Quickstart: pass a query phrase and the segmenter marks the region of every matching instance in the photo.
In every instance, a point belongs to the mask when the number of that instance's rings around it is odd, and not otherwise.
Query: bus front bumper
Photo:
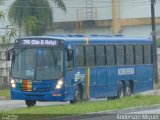
[[[12,88],[11,93],[11,99],[16,100],[27,100],[42,101],[58,101],[63,102],[65,101],[64,92],[65,91],[61,91],[47,92],[24,92],[17,90],[13,90]]]

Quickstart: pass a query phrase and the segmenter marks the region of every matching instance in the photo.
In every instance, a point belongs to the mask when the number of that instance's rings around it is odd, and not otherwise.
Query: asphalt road
[[[3,111],[14,109],[17,108],[23,108],[27,107],[24,100],[0,100],[0,111],[4,110]],[[66,105],[70,103],[68,102],[38,102],[37,101],[36,106],[42,106],[57,105]],[[94,99],[90,100],[92,101],[99,101],[108,100],[105,98],[101,99],[98,99],[100,100]]]
[[[17,108],[23,108],[27,107],[24,100],[0,100],[0,111],[4,111]],[[66,104],[70,104],[66,102],[38,102],[37,101],[36,106],[44,106],[55,105],[59,105],[64,104],[62,105]]]
[[[160,120],[160,108],[158,109],[145,110],[133,112],[120,113],[114,114],[102,114],[102,115],[97,117],[95,116],[96,117],[84,118],[78,120]]]
[[[154,106],[140,107],[136,108],[132,108],[120,110],[102,112],[89,114],[77,116],[64,117],[58,118],[47,118],[43,120],[160,120],[160,105],[152,105]]]

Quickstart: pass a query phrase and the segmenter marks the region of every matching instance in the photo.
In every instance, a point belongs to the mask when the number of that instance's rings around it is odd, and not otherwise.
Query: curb
[[[134,112],[146,110],[155,109],[159,109],[160,108],[160,104],[154,104],[156,105],[152,105],[144,106],[134,107],[122,109],[114,110],[102,111],[98,112],[88,113],[86,114],[112,114],[125,113]]]

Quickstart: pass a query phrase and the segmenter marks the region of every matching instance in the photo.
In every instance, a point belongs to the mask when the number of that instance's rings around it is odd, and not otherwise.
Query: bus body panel
[[[104,67],[97,67],[96,72],[96,74],[94,75],[98,76],[94,78],[96,78],[96,83],[95,87],[96,85],[95,89],[96,95],[95,97],[102,97],[107,96],[107,92],[100,92],[103,91],[107,91],[106,83],[107,83],[106,77],[107,79],[106,68]]]
[[[26,84],[22,83],[16,83],[16,90],[15,88],[11,88],[11,99],[28,100],[46,101],[65,101],[64,94],[64,88],[63,88],[59,90],[55,90],[55,85],[56,87],[57,80],[44,80],[42,81],[32,81],[32,87],[31,85],[32,89],[31,87],[32,90],[27,89],[27,87],[24,91],[24,85]]]
[[[153,89],[153,65],[144,65],[146,66],[140,65],[142,66],[136,66],[136,77],[135,81],[134,85],[135,83],[135,87],[134,91],[137,92],[142,92],[144,91]]]

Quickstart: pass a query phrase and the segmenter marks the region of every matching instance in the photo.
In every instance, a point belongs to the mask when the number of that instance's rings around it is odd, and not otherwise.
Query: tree
[[[0,11],[0,19],[5,17],[4,16],[4,15],[2,11]],[[3,1],[4,0],[0,0],[0,5]]]
[[[3,1],[5,0],[0,0],[0,5]]]
[[[10,44],[11,40],[12,39],[16,37],[17,33],[17,32],[16,28],[10,25],[2,24],[3,25],[0,29],[1,34],[0,37],[0,89],[6,87],[8,87],[9,83],[9,67],[10,67],[7,61],[5,60],[6,56],[6,51],[12,47],[12,44]],[[1,23],[5,21],[6,19],[4,12],[1,9],[0,12],[0,21]],[[0,0],[0,4],[2,4],[4,0]]]
[[[11,6],[9,10],[9,18],[11,22],[16,24],[17,25],[21,28],[24,28],[26,34],[29,35],[40,35],[44,33],[46,31],[47,27],[52,25],[52,11],[50,6],[47,0],[16,0]],[[52,0],[53,2],[59,6],[62,10],[66,11],[65,5],[62,0]]]

